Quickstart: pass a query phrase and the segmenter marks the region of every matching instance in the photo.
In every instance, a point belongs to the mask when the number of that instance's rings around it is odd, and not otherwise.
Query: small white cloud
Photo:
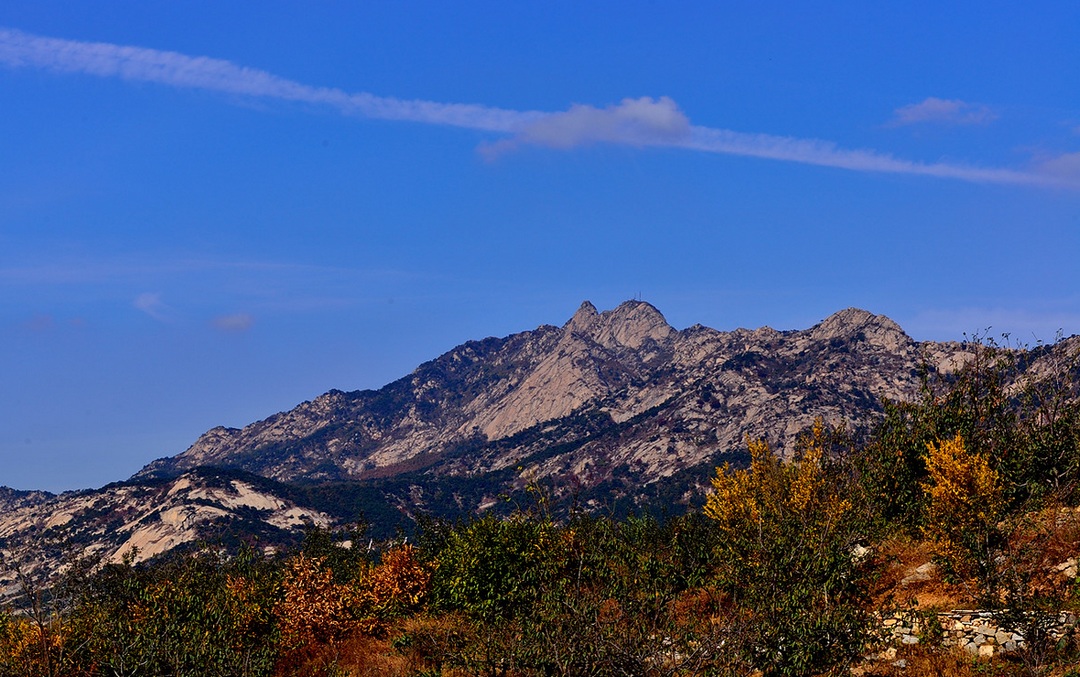
[[[162,300],[160,293],[145,292],[138,295],[133,302],[133,306],[158,321],[168,321],[168,307]]]
[[[1080,184],[1080,151],[1058,155],[1035,163],[1035,171],[1042,175],[1062,181],[1063,183]]]
[[[984,105],[971,103],[956,99],[942,99],[935,97],[929,97],[921,102],[904,106],[895,110],[894,117],[890,122],[890,126],[901,126],[926,123],[940,123],[958,125],[976,125],[990,123],[998,117],[990,108]]]
[[[688,137],[691,128],[689,120],[670,97],[623,99],[620,103],[602,108],[586,105],[575,104],[566,111],[547,115],[523,126],[512,138],[481,147],[481,151],[490,157],[524,145],[532,145],[560,149],[568,149],[596,143],[607,143],[637,146],[670,145]]]
[[[212,325],[217,329],[224,332],[231,332],[235,333],[242,332],[249,330],[254,323],[254,317],[246,313],[237,313],[215,317],[212,321]]]

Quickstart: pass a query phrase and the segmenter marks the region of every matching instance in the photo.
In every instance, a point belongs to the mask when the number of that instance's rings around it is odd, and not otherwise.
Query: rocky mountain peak
[[[638,301],[628,301],[621,304],[611,312],[609,326],[612,337],[621,345],[633,348],[639,348],[647,340],[652,340],[660,342],[670,337],[676,331],[668,324],[661,312],[649,303]]]
[[[624,347],[635,349],[639,348],[648,340],[661,342],[673,335],[675,331],[667,322],[663,315],[652,305],[643,301],[629,300],[611,310],[598,313],[595,307],[588,301],[584,302],[579,309],[564,327],[567,334],[575,334],[589,339],[609,349]]]
[[[589,301],[585,299],[571,318],[566,323],[563,328],[566,332],[583,333],[587,333],[599,314],[595,306]]]
[[[901,350],[908,347],[913,347],[915,343],[896,322],[883,315],[877,315],[859,308],[847,308],[831,315],[811,330],[811,337],[815,340],[829,341],[835,339],[849,340],[855,337],[871,344],[892,351]]]
[[[118,558],[135,546],[143,558],[222,532],[266,534],[286,544],[303,525],[353,519],[359,507],[388,533],[419,510],[448,517],[492,509],[528,482],[542,481],[560,496],[598,510],[623,499],[635,505],[674,504],[700,496],[718,465],[747,463],[746,438],[766,437],[779,453],[789,454],[797,437],[819,418],[863,431],[878,419],[881,397],[900,402],[919,394],[919,365],[961,365],[970,350],[960,343],[913,342],[891,319],[852,307],[834,314],[810,329],[779,331],[767,327],[719,331],[698,325],[676,332],[654,306],[634,299],[602,313],[586,300],[561,329],[548,325],[509,336],[466,343],[378,390],[329,392],[239,429],[220,427],[207,431],[183,454],[153,462],[131,480],[93,491],[51,495],[0,488],[0,543],[32,542],[50,527],[60,526],[107,557]],[[1052,349],[1032,352],[1032,374],[1066,363],[1080,346],[1080,337]],[[0,600],[7,584],[0,571]]]

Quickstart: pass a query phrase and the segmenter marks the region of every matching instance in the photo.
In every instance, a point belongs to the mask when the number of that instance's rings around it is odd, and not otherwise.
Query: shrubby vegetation
[[[976,343],[972,363],[946,380],[925,379],[922,397],[913,403],[886,402],[882,424],[862,442],[819,421],[802,439],[792,459],[782,461],[760,440],[748,440],[749,467],[718,469],[704,510],[666,519],[643,515],[619,518],[553,509],[541,487],[534,487],[535,503],[506,517],[487,515],[458,522],[423,519],[415,537],[373,541],[361,529],[347,534],[313,530],[295,552],[269,556],[251,544],[229,552],[210,546],[144,564],[73,562],[60,585],[23,576],[25,598],[0,614],[0,677],[50,675],[261,675],[806,675],[844,672],[878,643],[879,610],[908,603],[881,589],[891,548],[926,548],[969,603],[996,610],[1001,625],[1022,632],[1027,648],[993,667],[995,674],[1065,674],[1076,646],[1049,633],[1048,614],[1079,607],[1074,584],[1052,569],[1080,549],[1080,410],[1075,363],[1040,379],[1019,379],[1018,353]],[[908,674],[975,674],[971,661],[937,649],[909,654]],[[868,668],[885,674],[894,668],[886,661]]]
[[[718,533],[716,583],[727,593],[738,616],[738,626],[732,634],[745,661],[752,667],[776,674],[814,674],[857,658],[867,645],[872,627],[868,591],[869,562],[856,556],[859,541],[866,538],[868,525],[846,488],[851,486],[840,467],[830,467],[825,451],[829,441],[821,420],[802,441],[793,462],[781,462],[762,440],[750,442],[751,465],[748,471],[734,472],[725,466],[714,478],[715,491],[706,502],[705,514],[715,520]]]

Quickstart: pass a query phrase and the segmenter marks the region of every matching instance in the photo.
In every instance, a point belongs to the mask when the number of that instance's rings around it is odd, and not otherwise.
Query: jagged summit
[[[854,307],[850,307],[831,314],[815,327],[821,328],[860,327],[868,325],[881,325],[895,330],[902,331],[898,324],[886,316],[878,315],[864,309]]]
[[[564,331],[571,332],[582,332],[587,331],[599,313],[595,306],[589,301],[585,299],[574,314],[563,326]]]
[[[170,478],[202,465],[234,469],[285,482],[357,481],[406,512],[442,499],[465,511],[491,505],[494,496],[515,491],[525,481],[539,480],[584,492],[612,492],[623,497],[640,497],[645,487],[679,486],[683,496],[688,482],[703,483],[717,465],[745,458],[746,437],[764,437],[783,454],[817,418],[858,429],[871,425],[879,414],[882,398],[897,401],[917,396],[919,367],[928,359],[933,370],[961,359],[962,345],[914,342],[892,319],[853,307],[834,313],[809,329],[780,331],[768,328],[721,331],[698,325],[678,331],[651,304],[633,299],[603,312],[585,300],[561,328],[547,324],[504,337],[465,342],[379,390],[334,391],[239,429],[216,428],[201,436],[186,452],[148,464],[134,479]]]
[[[914,347],[915,343],[896,322],[883,315],[878,315],[862,309],[852,307],[834,313],[811,329],[811,336],[816,340],[848,339],[857,338],[891,351],[904,350]]]
[[[630,300],[622,303],[614,309],[599,313],[590,301],[583,302],[578,310],[564,326],[564,332],[589,339],[609,349],[624,347],[638,349],[648,340],[660,342],[671,337],[676,332],[666,321],[663,315],[652,305],[644,301]]]
[[[330,392],[239,430],[213,428],[182,454],[151,463],[136,477],[171,476],[202,465],[234,467],[283,481],[360,480],[406,474],[478,476],[519,465],[542,477],[572,476],[589,485],[599,463],[621,477],[632,468],[640,485],[655,482],[684,468],[708,465],[726,454],[742,452],[746,435],[767,435],[780,450],[817,417],[858,426],[870,420],[881,397],[900,399],[918,392],[913,375],[919,356],[918,345],[888,318],[852,307],[834,314],[810,329],[781,332],[766,328],[723,331],[697,326],[681,331],[672,328],[658,309],[645,301],[629,300],[602,312],[585,300],[561,328],[547,325],[502,338],[471,341],[417,367],[411,374],[376,391]]]

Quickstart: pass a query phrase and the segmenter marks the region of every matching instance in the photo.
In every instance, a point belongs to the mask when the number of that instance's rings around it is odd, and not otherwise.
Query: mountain
[[[282,482],[360,482],[384,487],[403,510],[441,488],[453,486],[453,500],[463,509],[480,509],[528,479],[599,500],[657,490],[675,476],[699,485],[718,463],[743,457],[746,435],[766,437],[780,450],[790,450],[793,440],[818,417],[858,428],[872,422],[881,398],[906,399],[917,394],[919,365],[926,359],[934,364],[956,358],[959,345],[917,343],[889,318],[856,309],[840,311],[808,330],[780,332],[769,328],[723,332],[698,325],[678,331],[651,304],[630,300],[604,313],[586,301],[562,327],[546,325],[510,336],[465,343],[379,390],[333,391],[241,429],[218,427],[207,432],[182,454],[152,462],[132,479],[165,478],[205,465],[239,469]]]
[[[15,568],[32,579],[38,574],[48,575],[75,558],[87,557],[106,562],[116,562],[127,557],[136,563],[205,540],[226,545],[225,538],[257,538],[267,547],[282,547],[296,542],[304,529],[310,526],[330,526],[334,519],[322,512],[297,505],[290,490],[271,481],[244,473],[197,469],[170,479],[115,483],[96,490],[66,492],[57,496],[40,492],[16,492],[1,490],[0,541],[7,566],[0,573],[0,598],[12,595],[19,588]]]
[[[5,514],[20,508],[41,503],[56,496],[48,492],[30,490],[32,491],[17,490],[4,486],[0,486],[0,514]]]
[[[280,548],[295,543],[307,527],[366,519],[375,535],[388,535],[423,511],[449,517],[489,510],[506,512],[526,499],[525,487],[536,484],[556,500],[613,512],[646,507],[677,511],[702,499],[710,475],[722,462],[744,463],[747,437],[763,437],[783,453],[819,417],[857,432],[871,427],[880,412],[882,398],[906,400],[918,394],[920,369],[948,374],[973,357],[970,345],[914,341],[891,319],[851,307],[806,330],[778,331],[768,327],[722,332],[699,325],[676,331],[650,303],[629,301],[602,313],[586,301],[562,327],[546,325],[510,336],[466,342],[378,390],[334,391],[242,428],[213,428],[182,453],[152,462],[130,479],[98,489],[57,495],[0,488],[0,555],[30,571],[56,572],[70,555],[91,555],[105,561],[148,558],[201,542],[224,543],[256,537],[263,548]],[[1080,336],[1024,353],[1028,373],[1052,373],[1064,356],[1080,354]],[[0,585],[14,585],[10,570]]]

